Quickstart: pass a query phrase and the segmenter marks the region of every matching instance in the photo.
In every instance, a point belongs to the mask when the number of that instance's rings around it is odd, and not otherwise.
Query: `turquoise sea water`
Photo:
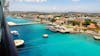
[[[13,21],[14,22],[18,24],[23,23],[27,23],[32,21],[30,20],[29,20],[18,18],[20,19],[16,18],[14,18],[9,16],[5,18],[8,18],[6,20],[9,22]]]
[[[13,36],[14,39],[16,39],[20,38],[25,40],[25,42],[24,46],[23,46],[19,48],[18,47],[18,52],[20,56],[100,56],[100,41],[94,40],[92,36],[91,35],[83,34],[63,34],[55,32],[50,31],[45,29],[45,26],[47,25],[43,24],[32,24],[34,25],[30,25],[18,26],[10,27],[10,30],[16,30],[21,34],[18,36]],[[43,38],[42,35],[44,34],[48,34],[50,36],[47,38]],[[18,20],[20,21],[20,19],[15,19]],[[12,19],[11,21],[13,21]],[[21,21],[23,21],[22,19]]]

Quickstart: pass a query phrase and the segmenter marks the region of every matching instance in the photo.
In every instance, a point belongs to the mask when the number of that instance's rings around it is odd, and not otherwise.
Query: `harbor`
[[[0,39],[0,56],[100,56],[100,12],[99,8],[100,4],[100,1],[94,0],[72,0],[0,0]]]
[[[41,54],[41,52],[46,54],[47,55],[45,56],[52,55],[51,53],[56,53],[58,54],[60,52],[67,52],[67,54],[63,53],[65,54],[63,54],[64,56],[68,55],[69,51],[69,50],[73,50],[71,51],[70,52],[71,54],[69,54],[70,56],[72,53],[74,51],[78,51],[74,53],[77,55],[80,55],[78,54],[81,53],[83,51],[90,54],[91,56],[90,52],[91,53],[90,51],[92,51],[93,54],[91,55],[96,55],[97,52],[96,51],[100,52],[97,50],[99,50],[99,46],[98,46],[99,44],[99,37],[98,37],[94,35],[98,33],[98,34],[100,33],[92,30],[87,30],[87,28],[76,26],[64,25],[60,25],[56,23],[53,23],[49,21],[49,23],[41,23],[41,20],[40,23],[31,24],[27,25],[14,26],[10,26],[10,30],[12,33],[13,39],[16,40],[24,40],[22,41],[18,41],[16,45],[16,47],[18,43],[17,51],[18,50],[20,56],[25,56],[26,53],[31,56],[33,55],[33,52],[35,56],[37,56],[37,54]],[[10,20],[7,22],[12,22],[18,24],[22,24],[26,22],[26,23],[30,23],[31,21],[29,22],[28,20],[24,22],[22,22],[22,18],[20,21],[20,19],[16,19],[16,22],[14,17],[12,21],[12,17],[8,17],[5,19],[9,20],[8,19]],[[85,50],[87,50],[87,46],[88,46],[88,50],[90,50],[86,52]],[[81,54],[80,54],[81,56],[85,54],[83,53]],[[68,48],[71,47],[74,46],[74,48]],[[52,54],[54,55],[56,56],[56,54]],[[94,47],[98,47],[98,48],[96,48]],[[94,51],[93,48],[95,48]],[[83,30],[86,29],[85,31]],[[95,42],[97,42],[98,40],[98,43]],[[48,52],[48,50],[50,51]],[[18,22],[20,23],[17,23]],[[53,49],[53,52],[52,51]],[[45,54],[42,54],[43,55]]]

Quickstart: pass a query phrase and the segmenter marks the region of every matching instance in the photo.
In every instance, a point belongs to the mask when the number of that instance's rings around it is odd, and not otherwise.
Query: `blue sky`
[[[100,0],[9,0],[10,2],[9,10],[12,11],[32,11],[47,12],[66,12],[70,11],[77,12],[99,12],[100,14]]]

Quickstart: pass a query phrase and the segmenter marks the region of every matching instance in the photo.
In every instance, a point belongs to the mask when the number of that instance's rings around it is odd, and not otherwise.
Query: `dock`
[[[29,25],[34,24],[39,22],[35,22],[27,23],[23,23],[17,24],[13,22],[9,22],[11,23],[8,22],[9,27],[10,26],[18,26],[25,25]]]
[[[21,23],[21,24],[9,25],[11,26],[15,26],[26,25],[30,25],[35,23]]]

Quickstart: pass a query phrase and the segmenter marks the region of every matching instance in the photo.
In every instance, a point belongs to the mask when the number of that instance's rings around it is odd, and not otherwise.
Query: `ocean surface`
[[[33,22],[31,20],[19,18],[14,18],[9,16],[5,18],[8,18],[6,19],[8,22],[12,22],[11,21],[16,23],[19,24],[24,23]]]
[[[46,24],[34,24],[30,25],[16,26],[10,27],[11,32],[12,30],[16,30],[18,31],[20,35],[18,36],[13,36],[12,34],[14,40],[15,39],[22,39],[26,42],[25,43],[22,47],[17,48],[18,50],[19,56],[100,56],[100,42],[99,40],[95,40],[94,41],[93,36],[85,34],[79,33],[81,34],[66,34],[68,33],[64,34],[55,32],[53,32],[49,30],[45,29]],[[25,23],[30,22],[30,20],[20,19],[15,19],[11,17],[7,17],[7,19],[6,17],[7,21],[12,21],[18,23]],[[47,34],[49,35],[48,38],[43,38],[43,34]]]

